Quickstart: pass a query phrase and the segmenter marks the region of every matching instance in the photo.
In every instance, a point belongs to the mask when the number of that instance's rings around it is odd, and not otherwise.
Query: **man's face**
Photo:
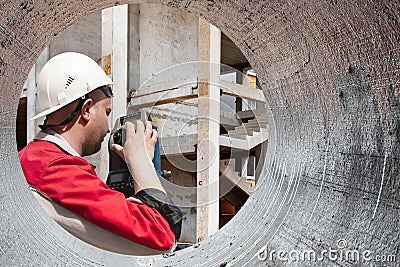
[[[109,128],[108,117],[111,111],[111,99],[103,94],[101,91],[97,90],[92,93],[90,97],[94,100],[94,104],[90,108],[90,118],[87,129],[86,141],[83,147],[83,156],[91,155],[97,152],[101,149],[101,145],[105,137],[110,130]]]

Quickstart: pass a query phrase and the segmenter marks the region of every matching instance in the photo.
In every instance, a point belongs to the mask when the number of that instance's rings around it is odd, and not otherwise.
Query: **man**
[[[109,131],[108,116],[111,111],[112,81],[96,63],[87,56],[77,53],[68,52],[55,56],[46,63],[39,76],[37,97],[42,112],[32,119],[36,119],[46,115],[45,123],[40,126],[42,130],[19,154],[21,164],[28,183],[48,213],[63,227],[76,236],[96,246],[120,253],[143,255],[170,251],[179,237],[181,229],[182,213],[167,196],[161,184],[151,161],[154,154],[154,146],[157,140],[157,133],[148,121],[145,126],[139,120],[136,125],[130,123],[126,124],[126,141],[124,146],[113,145],[113,149],[126,161],[134,178],[134,190],[136,198],[131,201],[125,199],[123,194],[110,189],[97,177],[93,167],[83,157],[100,151],[101,144]]]

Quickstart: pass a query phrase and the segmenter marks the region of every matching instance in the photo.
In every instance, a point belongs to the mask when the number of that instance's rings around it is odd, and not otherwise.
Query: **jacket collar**
[[[47,129],[42,131],[41,131],[35,136],[34,140],[42,140],[50,142],[58,146],[62,149],[69,154],[73,156],[81,157],[63,137],[59,134],[50,128]]]

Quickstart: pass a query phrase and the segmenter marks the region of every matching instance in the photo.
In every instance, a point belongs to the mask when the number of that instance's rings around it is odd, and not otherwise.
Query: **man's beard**
[[[89,156],[94,154],[100,151],[102,146],[102,144],[104,140],[104,137],[102,140],[92,144],[87,143],[87,145],[85,147],[82,152],[83,156]]]

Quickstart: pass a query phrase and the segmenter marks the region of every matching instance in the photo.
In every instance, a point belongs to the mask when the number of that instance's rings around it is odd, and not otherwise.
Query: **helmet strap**
[[[42,130],[45,130],[49,128],[57,126],[61,126],[66,125],[72,121],[80,111],[84,103],[87,98],[87,95],[83,96],[85,97],[80,98],[80,99],[77,106],[74,110],[65,120],[58,124],[47,124],[47,117],[44,121],[43,125],[39,125],[38,127]]]

